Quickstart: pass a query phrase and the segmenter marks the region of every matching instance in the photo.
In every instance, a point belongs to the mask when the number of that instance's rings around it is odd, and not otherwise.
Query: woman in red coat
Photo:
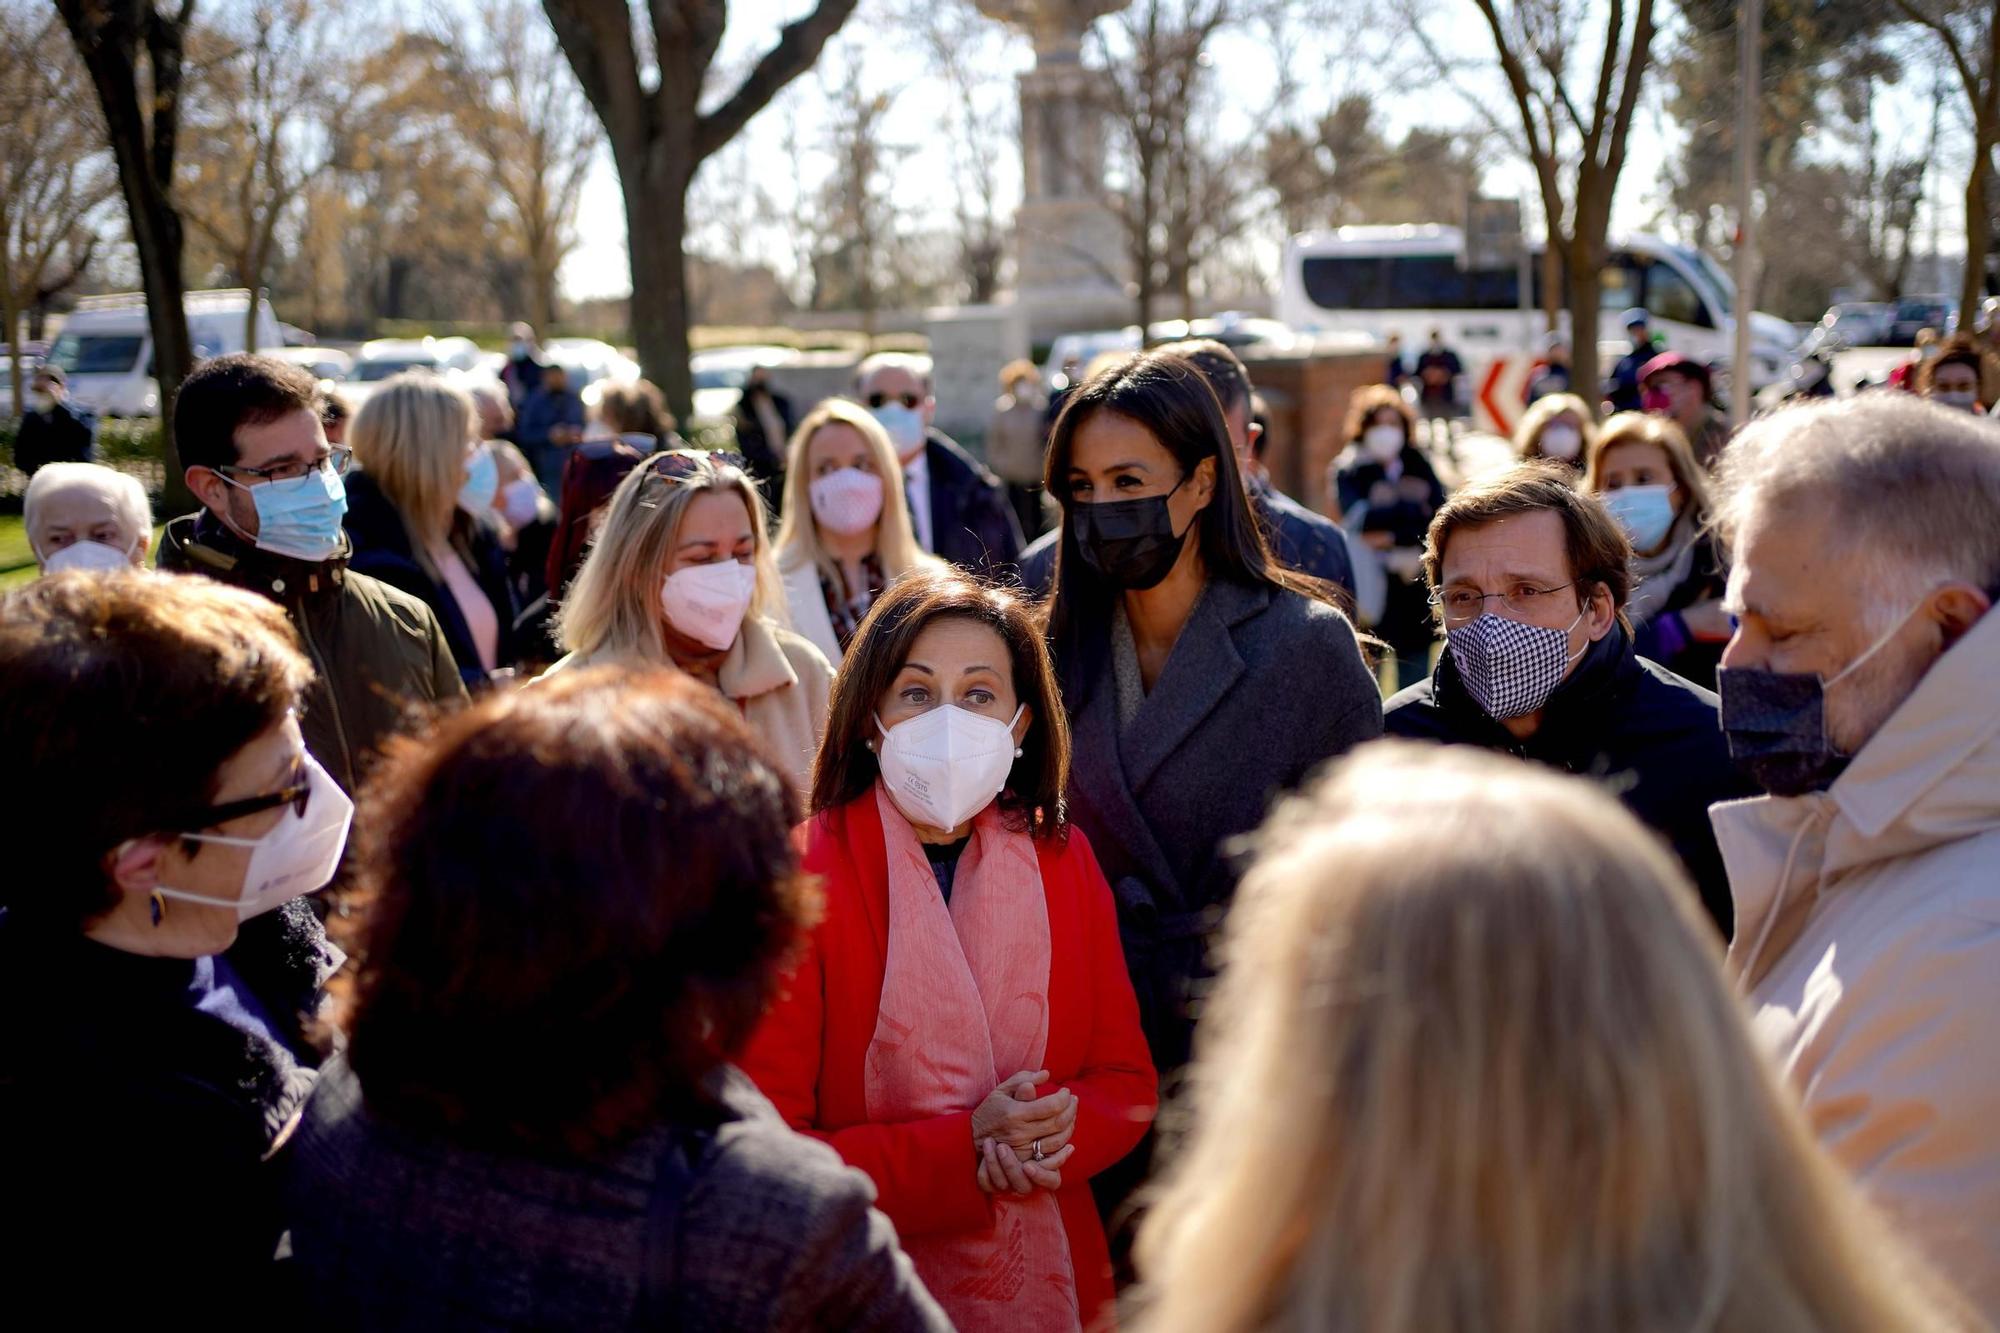
[[[823,1139],[870,1176],[918,1271],[962,1333],[1077,1330],[1110,1324],[1113,1290],[1106,1242],[1088,1183],[1137,1144],[1157,1107],[1157,1087],[1123,958],[1111,893],[1084,837],[1062,817],[1069,748],[1065,722],[1042,638],[1018,595],[944,571],[909,573],[882,596],[848,650],[814,777],[804,865],[824,879],[827,910],[791,980],[741,1062],[792,1125]]]

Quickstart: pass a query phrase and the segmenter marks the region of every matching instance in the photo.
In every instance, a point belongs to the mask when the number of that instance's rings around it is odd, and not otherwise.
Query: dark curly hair
[[[393,750],[365,796],[358,878],[371,911],[351,1029],[350,1059],[371,1109],[391,1119],[493,1146],[585,1150],[619,1141],[676,1108],[701,1105],[700,1081],[746,1042],[820,902],[799,871],[790,836],[796,798],[737,713],[714,691],[676,673],[602,669],[566,674],[514,694],[492,697]]]

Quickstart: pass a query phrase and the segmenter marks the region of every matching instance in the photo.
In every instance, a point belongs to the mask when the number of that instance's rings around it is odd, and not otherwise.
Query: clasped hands
[[[1033,1090],[1051,1075],[1045,1071],[1020,1071],[1001,1083],[972,1113],[972,1133],[979,1160],[977,1177],[980,1187],[990,1194],[1011,1193],[1025,1196],[1037,1189],[1055,1191],[1062,1187],[1061,1168],[1075,1152],[1070,1140],[1074,1132],[1078,1106],[1078,1098],[1065,1088],[1037,1099]]]

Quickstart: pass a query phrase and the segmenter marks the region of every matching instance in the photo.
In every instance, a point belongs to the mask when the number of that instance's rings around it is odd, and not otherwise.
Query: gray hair
[[[1899,392],[1874,392],[1842,401],[1793,406],[1754,421],[1725,449],[1719,465],[1713,517],[1716,530],[1732,547],[1749,524],[1773,509],[1824,513],[1846,543],[1864,553],[1874,599],[1907,599],[1942,581],[1963,580],[1991,594],[2000,593],[2000,424]]]
[[[59,462],[45,465],[37,471],[27,486],[23,500],[23,524],[38,562],[42,556],[35,538],[37,512],[46,501],[58,493],[78,490],[94,492],[101,496],[133,540],[150,539],[153,526],[150,504],[143,484],[133,476],[99,464],[76,462]]]
[[[933,389],[933,362],[931,357],[908,353],[882,352],[867,356],[858,366],[855,373],[855,386],[858,393],[877,372],[893,369],[903,370],[919,380],[927,394]]]

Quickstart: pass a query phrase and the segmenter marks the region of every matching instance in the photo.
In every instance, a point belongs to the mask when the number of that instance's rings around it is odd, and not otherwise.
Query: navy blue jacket
[[[1386,705],[1385,732],[1391,736],[1475,745],[1528,759],[1605,783],[1636,817],[1657,831],[1673,846],[1700,892],[1705,907],[1727,939],[1733,910],[1727,877],[1707,813],[1710,804],[1758,794],[1729,758],[1715,695],[1636,654],[1628,632],[1620,625],[1591,647],[1572,674],[1549,696],[1538,731],[1521,742],[1478,707],[1464,686],[1449,650],[1443,653],[1432,677],[1393,696]]]
[[[1023,541],[1019,524],[1001,482],[947,436],[934,429],[929,432],[926,448],[934,553],[947,562],[981,576],[994,577],[1004,574],[1020,557]]]

